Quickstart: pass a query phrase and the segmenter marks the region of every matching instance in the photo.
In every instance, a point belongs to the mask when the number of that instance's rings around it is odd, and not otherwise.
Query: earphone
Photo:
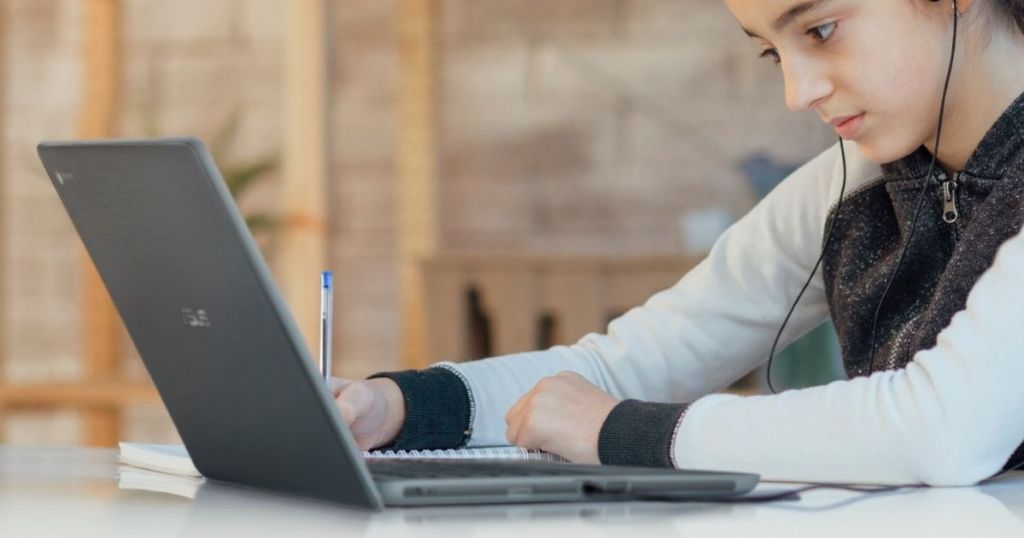
[[[939,151],[945,105],[955,57],[959,16],[959,7],[958,0],[952,0],[954,22],[951,52],[941,100],[935,144],[930,165],[924,179],[908,236],[901,249],[897,263],[890,275],[880,300],[876,308],[871,329],[870,351],[866,366],[868,370],[861,375],[871,376],[876,348],[875,342],[878,319],[886,298],[903,263],[907,250],[913,239],[929,183]],[[827,231],[822,251],[805,283],[790,308],[774,339],[769,356],[766,375],[768,385],[773,394],[777,393],[771,381],[771,366],[781,336],[798,303],[813,279],[831,243],[834,230],[840,218],[847,180],[847,168],[845,150],[841,136],[839,142],[843,165],[843,179],[833,219]],[[933,3],[937,3],[941,0],[928,0]]]

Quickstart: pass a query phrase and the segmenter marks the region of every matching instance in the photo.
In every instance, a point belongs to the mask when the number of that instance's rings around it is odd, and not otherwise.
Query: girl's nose
[[[783,72],[785,88],[785,96],[787,107],[793,111],[804,111],[813,108],[817,103],[830,96],[834,89],[833,84],[823,71],[811,61],[801,60],[790,62],[783,60]]]

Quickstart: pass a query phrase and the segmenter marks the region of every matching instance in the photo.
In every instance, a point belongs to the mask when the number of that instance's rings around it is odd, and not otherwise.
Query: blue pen
[[[330,382],[331,372],[332,323],[333,315],[333,275],[331,271],[324,271],[321,275],[321,297],[320,320],[320,367],[322,375],[326,381]]]

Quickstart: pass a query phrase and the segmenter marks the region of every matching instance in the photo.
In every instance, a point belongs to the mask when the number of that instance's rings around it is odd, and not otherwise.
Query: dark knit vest
[[[1021,230],[1024,219],[1024,94],[1005,111],[984,137],[962,170],[948,178],[938,167],[926,178],[932,154],[923,147],[905,158],[882,166],[882,175],[845,197],[840,213],[831,210],[825,226],[837,226],[823,261],[823,273],[830,309],[839,337],[846,373],[851,377],[867,374],[871,354],[872,322],[887,283],[909,235],[920,193],[924,188],[924,201],[915,231],[904,260],[881,309],[876,330],[874,359],[870,371],[904,368],[917,352],[935,346],[938,334],[950,324],[953,315],[965,308],[967,297],[978,278],[992,265],[998,247]],[[1024,461],[1024,443],[1006,463],[1010,468]]]

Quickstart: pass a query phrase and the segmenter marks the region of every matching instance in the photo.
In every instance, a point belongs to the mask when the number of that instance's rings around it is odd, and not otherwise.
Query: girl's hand
[[[602,426],[610,411],[621,401],[602,391],[578,374],[566,371],[543,379],[511,407],[506,416],[508,440],[513,444],[525,448],[538,449],[557,454],[575,463],[599,464],[598,449],[598,437]]]
[[[330,385],[335,404],[361,450],[368,450],[388,444],[398,435],[405,421],[405,408],[403,396],[399,387],[391,380],[386,378],[352,381],[339,378],[331,378]]]

